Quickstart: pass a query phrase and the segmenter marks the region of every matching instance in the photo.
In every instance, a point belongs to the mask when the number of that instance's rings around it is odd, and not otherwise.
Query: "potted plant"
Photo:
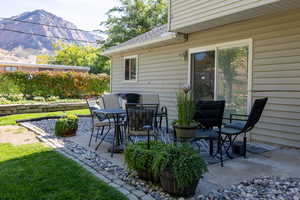
[[[76,135],[76,132],[78,128],[78,118],[76,115],[68,114],[70,115],[66,115],[56,121],[55,128],[55,135],[65,137],[73,136]]]
[[[178,196],[189,197],[195,194],[195,191],[199,180],[207,170],[206,164],[200,155],[196,152],[190,146],[186,145],[174,146],[176,145],[166,145],[162,151],[158,153],[154,159],[153,166],[152,168],[156,176],[160,176],[160,182],[163,189],[167,192],[172,195]]]
[[[147,181],[151,181],[155,183],[159,182],[159,177],[154,175],[154,173],[152,170],[153,160],[157,152],[162,148],[163,144],[155,141],[150,141],[150,146],[149,150],[148,147],[147,142],[140,142],[133,144],[129,145],[126,147],[124,156],[125,158],[125,164],[126,162],[128,168],[132,170],[135,170],[140,178]]]
[[[197,123],[193,121],[193,119],[195,111],[195,106],[189,87],[187,87],[180,90],[177,94],[177,107],[178,119],[174,121],[173,125],[176,133],[176,137],[181,138],[190,138],[194,137],[195,133],[195,131],[198,127]]]

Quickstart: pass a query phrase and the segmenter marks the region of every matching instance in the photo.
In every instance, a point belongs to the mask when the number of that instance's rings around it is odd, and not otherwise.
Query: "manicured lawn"
[[[124,200],[127,198],[117,191],[98,179],[73,161],[64,157],[51,149],[39,143],[19,146],[13,146],[9,144],[0,144],[0,199],[3,200]]]
[[[63,112],[58,112],[40,113],[36,113],[22,114],[12,115],[1,117],[0,118],[0,126],[5,125],[14,125],[16,124],[16,120],[26,119],[42,117],[51,116],[59,116],[65,114],[63,113],[74,114],[85,115],[90,114],[89,110],[87,109],[84,109],[80,110],[75,110]]]

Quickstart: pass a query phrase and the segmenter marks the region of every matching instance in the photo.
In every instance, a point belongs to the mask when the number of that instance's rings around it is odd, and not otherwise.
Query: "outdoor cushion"
[[[215,130],[208,130],[202,129],[198,129],[195,134],[195,138],[198,139],[206,139],[217,138],[218,136]]]
[[[241,129],[239,130],[243,129],[246,123],[245,121],[239,121],[237,122],[227,123],[223,126],[226,128]]]
[[[221,129],[221,134],[228,135],[236,135],[241,133],[241,130],[240,129],[230,128],[225,128],[225,127]],[[217,132],[219,132],[218,130]]]
[[[95,126],[97,127],[108,126],[114,121],[112,120],[109,121],[108,119],[104,120],[95,122]]]

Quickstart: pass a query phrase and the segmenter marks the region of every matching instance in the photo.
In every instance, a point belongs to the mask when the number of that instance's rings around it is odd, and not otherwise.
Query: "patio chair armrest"
[[[150,125],[146,125],[142,127],[144,128],[142,129],[148,130],[152,129],[152,126]]]
[[[229,119],[231,124],[232,120],[243,121],[247,121],[247,119],[245,119],[233,118],[234,116],[241,117],[245,117],[245,118],[249,116],[245,114],[240,114],[232,113],[231,112],[230,117]],[[229,118],[225,118],[223,119],[227,119]]]
[[[162,113],[167,115],[168,113],[167,107],[166,106],[162,106],[161,109],[161,111]]]

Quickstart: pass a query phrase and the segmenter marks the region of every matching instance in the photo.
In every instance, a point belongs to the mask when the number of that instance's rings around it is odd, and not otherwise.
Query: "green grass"
[[[98,179],[93,175],[84,169],[72,160],[68,159],[49,148],[39,143],[36,144],[13,146],[9,144],[0,144],[0,199],[3,200],[125,200],[126,197],[114,189]]]
[[[56,112],[42,113],[38,113],[20,114],[12,115],[1,117],[0,118],[0,126],[7,125],[14,125],[16,124],[16,120],[26,119],[43,117],[50,116],[59,116],[65,114],[63,113],[72,114],[85,115],[90,114],[89,110],[87,109],[84,109],[80,110],[75,110],[63,112]]]

